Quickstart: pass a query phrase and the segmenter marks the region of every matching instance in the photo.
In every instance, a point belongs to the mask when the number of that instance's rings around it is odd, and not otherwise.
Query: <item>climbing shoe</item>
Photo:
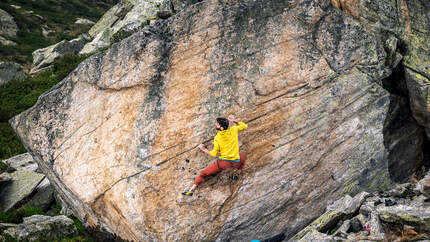
[[[232,177],[233,180],[237,181],[239,178],[239,174],[235,173],[234,173]]]
[[[193,192],[191,191],[185,190],[187,191],[182,192],[182,195],[189,196],[193,196]]]

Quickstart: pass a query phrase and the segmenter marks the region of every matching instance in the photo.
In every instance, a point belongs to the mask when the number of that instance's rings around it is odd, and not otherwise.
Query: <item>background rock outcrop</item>
[[[0,35],[6,37],[15,37],[19,29],[12,16],[4,10],[0,9]]]
[[[25,74],[22,66],[16,63],[12,62],[0,62],[0,85],[2,85],[10,81],[11,80],[18,80],[26,78],[27,75]]]
[[[93,55],[53,89],[41,96],[35,106],[12,119],[11,124],[63,200],[73,208],[76,215],[89,226],[100,227],[127,240],[148,241],[248,240],[268,237],[283,232],[289,238],[322,213],[329,202],[344,194],[354,195],[363,190],[374,191],[389,187],[395,181],[408,180],[423,161],[423,129],[409,114],[407,99],[385,85],[400,61],[392,62],[389,44],[358,21],[333,7],[329,0],[301,0],[293,1],[273,0],[239,1],[207,0],[189,7],[167,20],[160,20],[116,44],[106,51]],[[234,114],[250,126],[240,137],[241,150],[248,153],[247,166],[239,181],[233,183],[226,172],[207,180],[192,197],[183,197],[180,192],[189,187],[197,173],[213,161],[195,149],[199,143],[210,144],[214,134],[215,117]],[[396,147],[405,151],[398,154]]]

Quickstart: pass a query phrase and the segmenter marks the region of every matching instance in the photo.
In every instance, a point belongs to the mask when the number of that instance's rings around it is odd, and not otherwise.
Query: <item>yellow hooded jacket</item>
[[[229,127],[228,129],[220,131],[217,134],[214,138],[214,145],[213,150],[209,152],[211,156],[216,157],[219,151],[220,155],[218,159],[223,160],[235,161],[238,162],[240,158],[239,153],[238,133],[243,130],[247,129],[248,125],[242,122],[238,122],[238,125]]]

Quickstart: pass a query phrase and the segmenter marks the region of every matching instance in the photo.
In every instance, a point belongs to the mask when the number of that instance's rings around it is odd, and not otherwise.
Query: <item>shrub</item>
[[[31,206],[24,206],[24,207],[17,209],[11,209],[6,212],[0,211],[0,222],[7,223],[22,223],[24,217],[27,217],[38,214],[44,214],[42,209],[40,208],[35,207]]]
[[[26,152],[13,130],[7,122],[9,119],[34,105],[41,94],[49,90],[53,86],[66,77],[71,71],[75,69],[77,65],[90,55],[67,55],[54,62],[53,68],[42,72],[36,76],[27,78],[23,80],[13,80],[0,87],[0,159],[5,159],[18,154]]]

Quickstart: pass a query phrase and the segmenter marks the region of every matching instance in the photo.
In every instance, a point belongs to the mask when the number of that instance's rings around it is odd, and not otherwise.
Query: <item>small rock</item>
[[[88,25],[93,25],[96,23],[92,21],[84,18],[77,18],[77,21],[76,19],[75,24]]]
[[[12,41],[8,40],[1,36],[0,37],[0,44],[6,46],[17,46],[18,44]]]
[[[16,9],[21,9],[21,6],[17,5],[13,5],[11,4],[10,6]]]
[[[172,13],[169,11],[158,11],[157,13],[157,17],[161,19],[166,19],[172,16]]]
[[[420,185],[420,191],[426,198],[430,198],[430,178],[427,178],[420,181],[420,183],[421,187]]]
[[[333,241],[333,236],[328,235],[324,233],[319,232],[315,230],[313,230],[308,233],[302,238],[299,240],[297,241],[303,241],[303,242],[307,241],[311,241],[328,242]]]
[[[370,218],[369,224],[370,228],[370,235],[377,238],[385,238],[381,223],[377,212],[372,212]]]
[[[63,215],[53,217],[40,215],[33,215],[33,216],[25,218],[23,223],[18,225],[19,226],[9,228],[3,231],[3,235],[7,236],[19,241],[50,241],[57,240],[77,234],[77,230],[74,224],[73,220]]]
[[[345,220],[339,228],[334,234],[334,236],[346,237],[347,236],[347,232],[350,228],[351,227],[350,220]]]
[[[350,231],[354,233],[356,233],[363,230],[363,225],[360,220],[361,219],[357,218],[358,216],[351,219],[350,224]]]
[[[55,31],[47,29],[46,30],[43,26],[42,28],[42,35],[46,38],[48,38],[49,34],[55,32]]]
[[[12,181],[12,177],[9,173],[5,172],[3,173],[1,173],[0,176],[0,184],[2,184],[6,183],[10,181]]]

